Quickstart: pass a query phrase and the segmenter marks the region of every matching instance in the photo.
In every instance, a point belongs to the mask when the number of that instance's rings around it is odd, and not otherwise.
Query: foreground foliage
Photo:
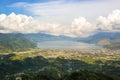
[[[47,68],[43,70],[36,73],[27,73],[17,76],[11,76],[5,79],[10,80],[14,80],[18,77],[19,77],[23,80],[120,80],[120,77],[117,77],[108,75],[95,72],[83,70],[73,72],[69,73],[64,73],[64,75],[62,71],[61,73],[58,69],[57,71],[56,68]]]
[[[21,76],[19,77],[26,78],[22,80],[41,80],[42,77],[43,79],[44,80],[119,80],[120,74],[120,62],[118,54],[114,54],[115,58],[113,57],[112,59],[112,55],[108,56],[101,54],[91,54],[85,53],[87,54],[80,53],[83,54],[83,55],[79,57],[74,56],[78,54],[78,53],[76,54],[72,57],[67,54],[67,51],[65,51],[68,56],[62,56],[52,57],[50,56],[48,54],[50,54],[51,56],[52,52],[47,54],[46,50],[42,50],[41,54],[45,52],[47,55],[46,57],[42,56],[37,53],[34,52],[34,57],[32,53],[32,57],[25,53],[23,56],[23,52],[19,54],[18,53],[12,54],[12,53],[7,55],[1,54],[0,57],[0,79],[5,80],[14,80],[15,78]],[[52,51],[55,56],[54,52],[55,52],[53,49],[47,52],[49,52]],[[109,57],[111,58],[111,60],[108,58],[109,59],[104,59],[105,57]],[[68,51],[69,54],[72,51]],[[59,52],[58,49],[57,52]],[[73,53],[75,53],[74,50]],[[21,57],[24,56],[24,58]],[[93,57],[95,58],[92,58]]]

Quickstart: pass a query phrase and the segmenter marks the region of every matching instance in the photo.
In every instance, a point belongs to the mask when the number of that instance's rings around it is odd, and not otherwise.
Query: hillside
[[[114,50],[116,51],[108,50],[85,50],[87,51],[81,50],[67,50],[49,49],[31,49],[31,50],[19,52],[15,52],[12,54],[0,54],[0,79],[3,80],[15,80],[15,78],[20,76],[24,79],[22,80],[40,80],[41,78],[44,80],[84,80],[120,80],[116,78],[119,77],[120,77],[120,51]],[[112,77],[113,76],[114,76],[116,77]],[[79,71],[81,72],[78,72]]]
[[[95,44],[103,46],[104,48],[115,49],[120,49],[120,32],[100,32],[98,33],[93,35],[85,38],[76,38],[76,41],[81,42],[83,42]]]
[[[62,36],[58,36],[47,34],[41,33],[27,34],[23,34],[23,36],[33,41],[38,43],[41,42],[50,41],[48,42],[53,41],[67,41],[82,42],[92,44],[93,44],[104,47],[104,48],[115,49],[120,49],[120,35],[119,37],[120,33],[120,32],[100,32],[98,33],[97,33],[88,37],[84,38],[80,37],[74,38],[66,36],[60,35]]]
[[[112,44],[106,45],[105,46],[106,48],[113,49],[120,49],[120,42],[115,41],[115,42],[110,43]]]
[[[55,68],[47,68],[43,70],[36,73],[32,72],[34,73],[27,73],[17,76],[12,76],[8,79],[10,80],[14,80],[14,79],[19,77],[24,80],[120,80],[120,77],[117,77],[109,75],[104,74],[91,71],[83,70],[72,72],[68,73],[64,73],[63,75],[63,72]]]
[[[36,47],[36,44],[30,40],[20,35],[16,34],[0,34],[0,52],[7,52],[18,51],[22,51],[28,49],[28,48],[32,48]]]
[[[98,33],[97,33],[91,36],[84,38],[76,38],[77,41],[80,41],[90,43],[96,43],[101,40],[104,39],[112,40],[119,39],[120,39],[120,32],[100,32]]]
[[[0,34],[0,50],[1,48],[0,52],[5,52],[20,51],[30,48],[34,48],[35,46],[42,47],[40,46],[44,47],[45,45],[43,44],[43,45],[39,43],[45,43],[48,41],[47,46],[52,46],[54,47],[54,44],[56,44],[55,46],[57,46],[61,45],[64,44],[68,45],[71,43],[66,43],[72,41],[76,42],[75,43],[79,42],[88,43],[88,45],[93,44],[97,45],[95,46],[100,46],[100,47],[102,46],[103,48],[114,49],[120,49],[120,35],[119,37],[120,33],[118,32],[102,32],[95,34],[91,36],[84,38],[73,38],[65,36],[58,36],[47,34],[42,33],[26,34]],[[57,41],[66,41],[66,42],[60,43],[59,44],[59,45],[57,45],[57,43],[54,43]],[[82,46],[75,45],[79,47],[85,47],[81,45]],[[71,47],[73,46],[68,46]],[[64,45],[63,47],[65,47]]]
[[[37,42],[50,41],[55,41],[58,40],[56,41],[61,40],[71,40],[69,41],[73,40],[73,38],[62,35],[58,36],[53,35],[49,34],[41,33],[33,33],[29,34],[24,34],[24,38],[25,37],[34,41]]]
[[[95,72],[91,71],[75,71],[77,72],[73,72],[69,75],[65,76],[63,80],[119,80],[120,78],[118,77],[116,77],[108,75]]]

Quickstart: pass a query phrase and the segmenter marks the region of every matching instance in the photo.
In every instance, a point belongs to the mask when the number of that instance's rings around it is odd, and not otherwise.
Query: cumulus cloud
[[[30,16],[28,16],[20,14],[16,15],[15,13],[11,13],[10,15],[1,14],[0,17],[0,33],[11,33],[15,32],[22,33],[37,33],[41,32],[57,35],[62,35],[67,34],[67,28],[59,24],[55,23],[48,23],[44,24]]]
[[[57,35],[64,35],[74,37],[86,37],[91,35],[97,32],[102,31],[109,31],[114,32],[119,31],[120,33],[120,10],[116,10],[114,9],[120,9],[120,0],[68,0],[50,0],[46,2],[29,3],[27,2],[18,2],[7,6],[7,7],[16,9],[21,10],[21,9],[27,12],[27,13],[31,13],[34,17],[34,18],[29,16],[23,15],[21,16],[14,14],[14,17],[9,18],[7,15],[3,14],[1,18],[0,16],[0,32],[14,32],[31,33],[35,33],[42,32]],[[107,17],[105,17],[102,15],[108,15],[106,14],[110,13]],[[21,17],[19,21],[18,17]],[[111,13],[110,12],[113,10],[115,10]],[[79,16],[83,16],[84,17],[79,17]],[[86,17],[87,19],[83,18]],[[99,15],[100,17],[98,18]],[[93,22],[88,22],[91,21]],[[101,14],[102,16],[100,16]],[[97,17],[97,21],[96,20]],[[75,18],[77,19],[74,19]]]
[[[98,26],[100,30],[107,31],[120,31],[120,10],[115,10],[106,17],[100,16],[98,19]]]
[[[10,15],[2,14],[0,14],[0,33],[12,33],[16,32],[21,33],[41,33],[39,32],[46,33],[56,35],[63,35],[73,37],[86,37],[91,35],[99,31],[103,31],[120,32],[120,10],[115,10],[106,17],[101,16],[99,18],[98,16],[97,23],[95,20],[95,23],[92,23],[88,21],[83,17],[79,17],[73,20],[71,24],[69,25],[62,25],[58,23],[40,23],[42,22],[30,16],[28,16],[20,14],[11,13]]]
[[[11,13],[11,14],[7,16],[8,15],[2,14],[0,16],[0,27],[3,29],[0,29],[0,32],[5,32],[5,33],[9,32],[7,33],[14,32],[18,32],[25,33],[23,32],[27,33],[32,32],[32,29],[30,28],[32,28],[36,25],[35,22],[31,16],[21,15],[22,14],[16,15],[15,13]]]
[[[79,37],[77,36],[85,37],[90,35],[88,34],[93,34],[96,28],[95,25],[94,26],[91,22],[90,24],[84,17],[75,18],[77,19],[73,20],[72,25],[66,26],[60,25],[62,24],[54,23],[39,23],[41,22],[37,20],[30,16],[28,16],[20,14],[16,15],[15,13],[11,13],[10,15],[1,14],[0,17],[0,33],[11,33],[15,32],[22,33],[37,33],[41,32],[55,35],[64,35],[74,37]]]
[[[71,28],[72,32],[75,36],[79,36],[86,37],[90,35],[95,33],[97,28],[96,28],[95,24],[93,24],[87,21],[86,20],[84,17],[80,17],[76,19],[74,19],[74,21],[72,23],[72,27]]]

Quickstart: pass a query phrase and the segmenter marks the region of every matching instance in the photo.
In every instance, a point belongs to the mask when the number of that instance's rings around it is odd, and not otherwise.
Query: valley
[[[5,80],[15,80],[15,79],[20,77],[24,80],[37,80],[41,79],[46,80],[76,80],[74,79],[83,80],[119,80],[120,78],[120,53],[119,40],[119,36],[115,34],[113,33],[112,38],[112,40],[110,35],[106,40],[105,36],[106,35],[100,34],[104,36],[98,38],[93,38],[96,36],[89,38],[73,38],[65,36],[57,36],[39,33],[39,34],[18,34],[13,33],[15,34],[0,34],[0,79]],[[115,35],[118,37],[116,39]],[[86,79],[86,76],[90,76],[88,77]]]
[[[36,79],[30,79],[30,76],[31,74],[34,78],[35,76],[34,74],[38,75],[42,75],[43,74],[50,77],[52,75],[50,75],[46,73],[51,73],[54,78],[62,78],[66,75],[70,73],[75,72],[81,70],[80,72],[83,72],[83,74],[87,75],[86,73],[88,70],[88,73],[96,75],[99,73],[98,77],[103,74],[104,75],[111,75],[116,79],[114,80],[119,80],[120,74],[120,50],[110,50],[106,49],[102,50],[82,50],[78,49],[74,50],[58,49],[49,49],[38,48],[34,49],[30,49],[26,51],[9,53],[0,54],[0,72],[2,80],[13,80],[13,77],[15,80],[15,77],[20,76],[24,78],[25,78],[24,76],[28,77],[30,80],[34,80]],[[59,76],[60,74],[61,76],[61,77]],[[105,78],[102,76],[101,76],[101,77]],[[7,72],[6,70],[7,67]],[[107,80],[109,79],[104,79]],[[51,72],[52,70],[52,74]],[[91,75],[90,77],[92,77]],[[26,78],[25,80],[27,80]]]
[[[120,80],[120,0],[1,0],[0,3],[0,80]]]

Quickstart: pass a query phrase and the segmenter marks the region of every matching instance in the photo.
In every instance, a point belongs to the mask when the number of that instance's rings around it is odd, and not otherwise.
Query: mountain
[[[70,37],[62,35],[58,36],[48,34],[42,33],[36,33],[32,34],[23,34],[23,36],[37,43],[37,47],[44,48],[49,48],[64,49],[95,49],[102,48],[96,45],[93,45],[81,42],[77,42],[75,38]]]
[[[97,33],[91,36],[84,38],[80,37],[74,38],[62,35],[58,36],[48,34],[42,33],[38,33],[24,34],[24,38],[25,37],[32,40],[36,42],[49,41],[55,41],[62,40],[75,41],[79,42],[92,43],[96,43],[101,40],[106,40],[104,39],[112,41],[118,39],[120,39],[120,35],[119,37],[120,33],[120,32],[100,32],[98,33]]]
[[[81,42],[83,42],[95,44],[102,46],[106,48],[115,49],[120,49],[120,32],[100,32],[96,34],[88,37],[86,38],[76,38],[76,41]]]
[[[101,46],[105,48],[116,49],[120,49],[120,39],[119,41],[120,37],[120,32],[101,32],[97,33],[91,36],[84,38],[79,37],[81,38],[77,37],[79,38],[74,38],[66,36],[61,35],[59,36],[52,35],[43,33],[39,33],[29,34],[24,34],[24,38],[25,37],[35,42],[40,43],[38,42],[53,41],[70,41],[81,42],[85,43],[94,44]]]
[[[81,42],[85,43],[98,45],[104,47],[104,48],[115,49],[120,49],[120,32],[100,32],[98,33],[97,33],[91,36],[84,38],[73,38],[66,36],[62,35],[58,36],[48,34],[40,33],[23,34],[18,33],[14,34],[16,33],[12,34],[14,33],[8,34],[0,34],[0,52],[4,51],[6,52],[15,51],[19,51],[24,50],[29,48],[33,48],[37,46],[35,43],[37,43],[37,44],[41,42],[41,43],[47,41],[49,41],[51,44],[51,40],[52,42],[57,41],[68,41]]]
[[[30,34],[24,34],[25,37],[32,40],[32,41],[39,42],[48,41],[52,41],[65,40],[73,40],[73,38],[62,35],[58,36],[48,34],[42,33],[32,33]]]
[[[36,47],[36,44],[32,41],[26,38],[21,35],[17,34],[0,34],[0,52],[6,52],[17,51],[21,51],[25,50],[29,48],[33,48]]]
[[[106,45],[105,46],[106,48],[113,49],[120,49],[120,39],[117,39],[112,42],[110,43],[112,44]],[[118,42],[118,40],[119,40],[119,41]]]
[[[112,41],[116,39],[120,39],[120,32],[100,32],[98,33],[97,33],[93,35],[86,38],[76,38],[77,41],[80,41],[90,43],[95,43],[99,41],[100,40],[105,39],[112,40]]]

